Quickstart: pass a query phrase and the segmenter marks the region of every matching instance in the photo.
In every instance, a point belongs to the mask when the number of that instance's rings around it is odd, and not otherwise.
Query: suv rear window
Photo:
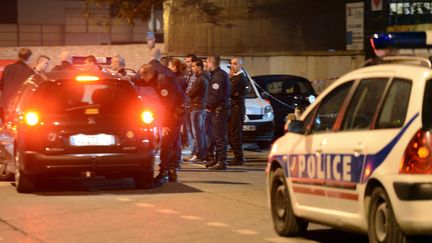
[[[130,106],[138,104],[139,100],[135,90],[131,84],[127,82],[121,81],[106,80],[102,81],[85,83],[72,80],[62,80],[64,81],[42,83],[29,101],[28,107],[37,107],[38,110],[42,110],[46,114],[60,114],[79,113],[83,114],[83,110],[97,108],[99,114],[111,114],[124,113]]]

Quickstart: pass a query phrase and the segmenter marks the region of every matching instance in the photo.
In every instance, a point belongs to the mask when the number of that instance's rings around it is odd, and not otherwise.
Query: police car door
[[[308,209],[325,209],[329,207],[326,202],[325,179],[331,167],[327,167],[324,160],[325,158],[327,141],[333,135],[333,128],[336,122],[340,110],[354,82],[348,81],[336,87],[326,94],[323,94],[324,98],[319,100],[313,109],[305,116],[304,120],[307,135],[303,135],[301,139],[296,140],[296,144],[288,155],[288,162],[289,164],[292,189],[295,200],[299,206],[307,206]]]
[[[357,80],[354,86],[354,91],[347,104],[346,109],[342,110],[335,127],[335,133],[327,140],[326,151],[326,165],[331,167],[330,172],[325,181],[327,199],[331,209],[348,213],[358,214],[364,210],[359,203],[359,199],[363,193],[364,189],[361,185],[364,169],[364,165],[366,156],[370,147],[379,140],[373,133],[372,126],[378,114],[378,110],[389,82],[389,75],[366,77]]]

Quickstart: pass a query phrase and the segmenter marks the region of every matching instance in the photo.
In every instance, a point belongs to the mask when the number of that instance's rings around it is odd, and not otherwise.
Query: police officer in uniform
[[[160,99],[161,105],[161,117],[158,118],[162,126],[162,132],[160,154],[160,167],[159,174],[155,177],[154,182],[160,185],[165,183],[169,180],[171,182],[177,182],[178,155],[180,143],[180,124],[178,121],[182,111],[182,105],[184,101],[184,95],[177,82],[173,81],[175,76],[173,72],[159,62],[159,61],[155,59],[144,65],[140,69],[142,82],[146,85],[153,86]]]
[[[210,167],[211,170],[226,170],[227,148],[227,122],[230,112],[230,81],[227,73],[222,70],[219,66],[220,62],[220,57],[217,55],[207,57],[207,65],[211,75],[208,88],[208,97],[206,105],[206,109],[210,115],[212,130],[212,134],[215,145],[215,151],[216,153],[215,160],[207,163],[205,167]]]
[[[231,113],[228,122],[228,132],[229,142],[233,150],[234,156],[234,160],[229,162],[229,165],[244,165],[246,161],[245,161],[243,153],[242,142],[242,137],[243,131],[242,131],[245,113],[245,93],[247,81],[247,78],[242,69],[242,59],[235,57],[230,60],[231,66],[230,74],[231,86]]]

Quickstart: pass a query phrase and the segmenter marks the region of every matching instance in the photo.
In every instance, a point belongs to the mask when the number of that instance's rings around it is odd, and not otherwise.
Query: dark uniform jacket
[[[230,88],[230,81],[227,73],[218,67],[211,72],[211,76],[208,88],[208,96],[206,105],[206,109],[213,111],[217,109],[224,108],[228,108],[230,103],[229,103],[231,91]]]
[[[73,70],[74,68],[74,66],[70,63],[66,61],[62,61],[60,65],[56,65],[51,71],[55,71],[68,70]]]
[[[240,73],[231,77],[231,104],[233,105],[244,106],[245,100],[245,93],[247,82],[248,81],[246,75],[242,72],[240,72]]]
[[[0,88],[2,92],[0,102],[0,107],[6,108],[11,98],[16,94],[20,87],[23,82],[30,76],[35,73],[33,69],[28,66],[28,65],[21,61],[17,61],[16,63],[6,66],[4,70],[2,78],[0,84]]]
[[[204,109],[207,98],[208,82],[209,78],[210,78],[207,72],[202,72],[196,79],[193,85],[186,95],[190,98],[190,108],[193,110],[200,109]]]
[[[175,80],[175,74],[170,69],[163,65],[159,61],[153,60],[150,63],[157,73],[156,78],[153,83],[153,87],[155,88],[156,92],[159,96],[161,105],[159,113],[161,116],[158,120],[160,121],[162,126],[170,127],[174,124],[179,122],[177,119],[182,111],[182,105],[185,97],[179,85]]]

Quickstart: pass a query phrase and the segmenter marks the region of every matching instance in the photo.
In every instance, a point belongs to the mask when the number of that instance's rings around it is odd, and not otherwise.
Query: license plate
[[[243,125],[243,131],[256,131],[256,126],[254,125]]]
[[[115,137],[112,135],[107,134],[87,135],[82,134],[78,134],[70,137],[70,144],[73,146],[105,146],[114,145],[115,143]]]

